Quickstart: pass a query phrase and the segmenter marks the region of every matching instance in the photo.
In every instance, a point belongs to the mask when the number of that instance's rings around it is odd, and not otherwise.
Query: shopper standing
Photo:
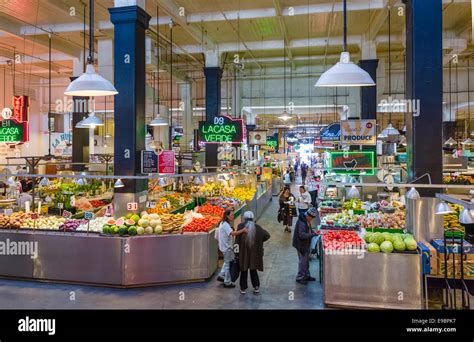
[[[224,262],[221,270],[216,280],[223,282],[223,286],[226,288],[234,288],[236,284],[233,284],[231,280],[230,267],[230,263],[235,257],[233,250],[233,241],[232,237],[247,233],[247,229],[242,229],[238,231],[234,231],[231,225],[233,218],[233,210],[227,209],[224,213],[223,219],[219,225],[215,232],[215,236],[218,241],[219,250],[223,253],[224,258]]]
[[[309,269],[309,259],[311,239],[318,235],[312,231],[311,222],[317,215],[317,211],[315,208],[311,208],[305,213],[300,215],[296,224],[293,237],[293,245],[296,249],[298,254],[298,271],[296,281],[301,284],[306,285],[308,281],[315,281],[315,278],[311,277]]]
[[[298,207],[298,215],[300,215],[304,213],[309,209],[309,205],[311,204],[311,195],[306,190],[304,186],[300,186],[299,189],[299,194],[296,200]]]
[[[279,200],[279,204],[278,221],[283,223],[285,227],[285,231],[291,232],[290,226],[292,228],[292,220],[293,216],[296,216],[296,208],[294,203],[295,197],[291,193],[289,187],[285,187],[280,196]]]
[[[291,184],[291,177],[289,171],[287,171],[284,176],[283,182],[285,187],[289,187]]]
[[[301,167],[302,184],[304,185],[306,181],[307,173],[308,169],[308,165],[304,162],[302,162]]]
[[[314,171],[310,170],[309,172],[309,176],[307,177],[306,188],[309,193],[311,197],[311,203],[313,207],[317,208],[318,187],[319,187],[317,183],[318,180],[314,173]]]
[[[247,233],[244,235],[238,235],[236,239],[236,243],[239,247],[239,259],[241,272],[240,277],[240,290],[241,294],[245,294],[248,286],[248,272],[250,272],[251,283],[254,289],[255,294],[259,293],[260,285],[258,271],[263,271],[263,256],[264,254],[263,243],[270,238],[270,234],[264,229],[254,222],[254,214],[250,211],[248,211],[243,214],[244,222],[238,225],[237,232],[245,229]]]

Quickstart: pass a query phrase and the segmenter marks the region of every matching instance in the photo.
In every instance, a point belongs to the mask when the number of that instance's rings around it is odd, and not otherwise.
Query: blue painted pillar
[[[410,179],[414,179],[426,173],[430,173],[433,183],[442,184],[442,107],[443,75],[442,70],[443,66],[442,57],[442,0],[405,0],[406,8],[406,93],[407,99],[420,101],[420,111],[416,117],[410,113],[406,113],[407,134],[408,174]],[[420,195],[427,197],[433,197],[436,191],[420,189]]]
[[[220,115],[221,103],[221,83],[222,69],[218,67],[205,67],[204,72],[206,80],[206,121],[212,122],[215,117]],[[218,157],[217,159],[218,145],[216,144],[206,144],[206,167],[213,167],[218,166]],[[211,169],[208,171],[215,171],[215,169]]]
[[[109,8],[111,20],[114,25],[114,76],[115,86],[119,93],[114,98],[115,131],[114,138],[114,165],[115,175],[124,176],[140,175],[141,169],[141,151],[145,149],[145,83],[146,79],[145,64],[145,32],[149,25],[150,16],[140,7],[136,6]],[[124,212],[124,202],[138,202],[138,195],[147,191],[147,180],[123,180],[125,187],[115,189],[117,200],[115,209],[120,214]]]
[[[376,119],[377,109],[377,87],[371,86],[367,87],[360,87],[361,109],[361,119]],[[373,80],[377,80],[376,72],[378,64],[379,59],[366,59],[364,60],[360,60],[359,64],[362,69],[369,73],[369,74]]]

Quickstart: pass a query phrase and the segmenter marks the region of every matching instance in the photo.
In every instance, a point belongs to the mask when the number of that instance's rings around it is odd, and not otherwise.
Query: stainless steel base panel
[[[193,233],[178,235],[121,237],[106,237],[95,234],[34,231],[0,231],[0,242],[37,242],[38,257],[34,259],[29,255],[0,255],[0,277],[19,278],[35,280],[93,284],[109,286],[142,286],[165,283],[198,281],[210,278],[217,268],[217,242],[214,238],[214,231],[207,233]]]
[[[339,306],[359,308],[405,309],[422,309],[422,285],[421,258],[420,254],[382,253],[364,253],[362,257],[355,255],[323,255],[323,277],[324,303],[329,306]]]

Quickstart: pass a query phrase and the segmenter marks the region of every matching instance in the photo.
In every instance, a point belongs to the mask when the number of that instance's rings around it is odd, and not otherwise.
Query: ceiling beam
[[[293,69],[295,69],[295,65],[293,59],[292,53],[290,49],[289,48],[289,44],[287,32],[285,23],[284,22],[282,15],[283,15],[279,0],[274,0],[274,5],[278,22],[279,24],[280,30],[284,40],[286,48],[286,52],[290,62],[292,70]]]
[[[198,42],[201,42],[202,40],[207,50],[215,50],[216,44],[210,37],[205,35],[203,36],[201,30],[194,26],[190,25],[187,21],[185,16],[180,16],[180,7],[172,0],[160,0],[160,6],[170,16],[174,23],[176,23],[193,38]]]

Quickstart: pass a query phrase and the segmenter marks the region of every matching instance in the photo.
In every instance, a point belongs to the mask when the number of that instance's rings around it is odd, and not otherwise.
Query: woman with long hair
[[[227,209],[224,213],[223,218],[215,232],[215,237],[218,241],[219,250],[223,253],[224,258],[224,262],[221,270],[216,280],[223,282],[223,286],[226,288],[234,288],[236,284],[233,284],[231,280],[230,269],[230,263],[235,257],[233,249],[233,244],[232,237],[247,233],[247,229],[243,229],[239,231],[234,231],[231,225],[233,218],[233,210]]]
[[[295,197],[290,191],[290,187],[285,187],[280,195],[279,200],[279,204],[278,221],[283,223],[286,232],[291,232],[292,223],[293,223],[292,219],[296,214]]]
[[[255,294],[259,293],[260,285],[258,271],[263,271],[263,253],[264,255],[263,243],[270,238],[270,234],[260,226],[254,222],[254,214],[250,211],[248,211],[243,214],[244,221],[238,226],[237,231],[246,230],[246,235],[237,235],[236,242],[239,247],[239,260],[241,273],[240,276],[240,288],[241,294],[245,294],[248,287],[248,272],[250,271],[251,282],[254,289]]]

